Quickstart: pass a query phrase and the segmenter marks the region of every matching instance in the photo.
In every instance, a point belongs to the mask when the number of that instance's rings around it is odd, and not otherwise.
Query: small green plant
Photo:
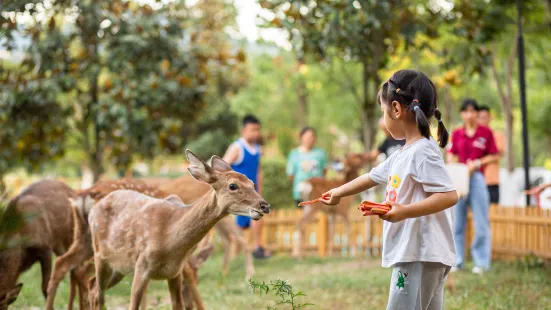
[[[291,285],[286,281],[277,279],[275,282],[271,281],[267,283],[263,281],[261,282],[257,282],[253,280],[249,280],[249,286],[253,294],[258,293],[261,298],[263,294],[267,295],[271,292],[280,299],[277,302],[273,307],[269,306],[266,308],[269,310],[278,310],[277,306],[283,305],[287,305],[291,306],[293,310],[302,308],[315,305],[311,303],[300,303],[295,299],[298,297],[303,297],[308,295],[301,292],[294,293]]]
[[[518,260],[518,264],[522,267],[526,269],[535,269],[544,267],[544,262],[543,258],[539,257],[532,252],[531,253],[522,258]]]

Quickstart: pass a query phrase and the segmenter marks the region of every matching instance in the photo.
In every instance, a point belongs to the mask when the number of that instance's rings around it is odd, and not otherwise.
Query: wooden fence
[[[490,209],[490,218],[492,234],[492,250],[494,259],[515,259],[532,253],[546,259],[551,259],[551,210],[545,210],[537,208],[512,208],[495,206]],[[376,217],[364,217],[355,209],[350,211],[350,232],[348,236],[341,220],[337,219],[333,236],[328,236],[328,217],[319,211],[314,220],[308,225],[304,251],[324,257],[330,252],[326,245],[328,238],[333,238],[333,255],[376,256],[380,254],[382,243],[382,221]],[[298,239],[296,224],[301,215],[301,210],[276,210],[265,218],[265,223],[262,237],[264,242],[270,250],[280,252],[291,252]],[[471,214],[469,214],[466,235],[466,248],[468,253],[474,233],[474,225]]]

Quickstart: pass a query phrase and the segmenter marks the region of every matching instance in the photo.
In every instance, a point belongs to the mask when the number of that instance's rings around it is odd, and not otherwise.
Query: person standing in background
[[[484,171],[484,175],[487,185],[490,197],[490,204],[495,205],[499,204],[499,172],[500,164],[499,166],[499,160],[494,162],[487,164]],[[489,106],[484,105],[479,107],[478,116],[478,123],[483,126],[490,128],[492,130],[497,148],[501,157],[503,155],[505,142],[505,136],[501,131],[495,130],[490,127],[490,124],[493,118],[492,117],[491,111]]]
[[[293,183],[293,197],[297,204],[301,202],[300,184],[314,177],[325,177],[328,162],[326,154],[322,149],[315,147],[316,139],[316,133],[314,129],[310,127],[304,127],[300,132],[300,145],[291,151],[288,157],[286,171]]]
[[[461,117],[464,125],[453,132],[451,140],[452,144],[447,161],[467,164],[470,175],[469,192],[467,196],[461,198],[453,208],[454,220],[454,236],[457,254],[457,267],[451,270],[464,269],[464,257],[465,235],[467,216],[467,207],[470,206],[472,211],[475,225],[475,234],[471,252],[475,266],[472,270],[473,273],[481,274],[490,268],[491,256],[491,233],[489,217],[489,194],[483,174],[486,165],[496,162],[499,158],[498,151],[491,130],[484,126],[478,124],[478,115],[479,107],[475,99],[465,99],[461,107]]]
[[[393,138],[388,130],[384,124],[384,120],[382,116],[378,121],[379,129],[385,133],[385,140],[380,144],[376,150],[372,150],[371,152],[364,154],[364,158],[369,161],[374,162],[380,154],[386,154],[385,158],[387,158],[393,153],[401,148],[405,144],[405,140],[397,140]]]
[[[259,119],[252,115],[246,115],[243,119],[242,123],[241,136],[238,140],[231,144],[223,158],[235,171],[244,174],[253,182],[258,193],[262,196],[262,178],[260,162],[261,156],[261,146],[258,144],[261,140],[261,125]],[[237,225],[242,229],[246,229],[252,226],[252,232],[256,248],[253,252],[253,256],[258,259],[269,258],[270,254],[262,245],[261,237],[263,224],[263,219],[251,222],[251,218],[247,216],[241,216],[236,216]]]

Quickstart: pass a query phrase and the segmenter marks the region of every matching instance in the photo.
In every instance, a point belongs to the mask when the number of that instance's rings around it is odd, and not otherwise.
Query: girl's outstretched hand
[[[391,210],[386,213],[379,216],[379,218],[390,222],[395,223],[404,220],[408,218],[406,212],[407,211],[405,206],[395,202],[391,202],[387,201],[383,203],[391,206]]]
[[[338,194],[338,188],[335,188],[325,193],[321,196],[320,201],[321,202],[327,205],[335,205],[339,204],[341,198]]]

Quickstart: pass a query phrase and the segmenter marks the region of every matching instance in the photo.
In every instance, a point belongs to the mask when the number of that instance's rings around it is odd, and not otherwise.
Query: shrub
[[[262,195],[271,206],[279,208],[288,208],[293,206],[294,202],[292,196],[292,184],[285,172],[286,164],[284,160],[270,159],[266,159],[262,161],[263,185],[263,191]]]
[[[278,130],[277,135],[277,141],[278,149],[281,155],[285,157],[287,157],[292,149],[296,146],[297,143],[296,136],[292,131],[288,130]]]

